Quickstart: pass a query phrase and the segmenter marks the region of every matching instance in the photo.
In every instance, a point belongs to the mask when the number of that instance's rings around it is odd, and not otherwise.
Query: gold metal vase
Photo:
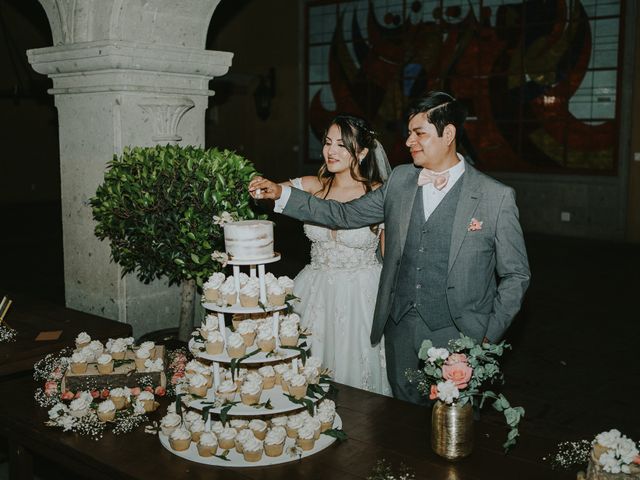
[[[438,455],[449,460],[457,460],[466,457],[472,453],[474,442],[474,428],[473,411],[471,401],[462,406],[455,404],[449,405],[437,400],[433,407],[432,414],[431,443],[433,451]]]

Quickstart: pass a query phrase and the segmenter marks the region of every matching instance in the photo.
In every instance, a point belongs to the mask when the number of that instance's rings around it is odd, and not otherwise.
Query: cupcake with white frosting
[[[82,374],[86,373],[87,369],[87,359],[85,354],[81,352],[76,352],[72,354],[70,361],[70,368],[72,373],[77,374]]]
[[[200,417],[189,424],[189,430],[191,434],[191,440],[196,443],[198,443],[202,435],[205,430],[205,424],[204,420]]]
[[[236,383],[230,380],[225,380],[221,382],[217,389],[216,394],[220,399],[228,401],[233,401],[235,397],[237,391],[237,387]]]
[[[209,457],[216,454],[218,446],[218,442],[216,436],[211,432],[203,432],[200,436],[197,445],[197,449],[200,456],[205,457]]]
[[[287,370],[282,374],[281,387],[283,392],[289,394],[290,392],[290,382],[293,377],[298,374],[291,368]]]
[[[290,394],[297,399],[300,399],[306,396],[307,390],[307,380],[305,376],[301,374],[295,374],[287,381],[288,389]]]
[[[187,428],[189,428],[191,424],[192,423],[196,421],[201,419],[201,414],[198,412],[192,410],[188,410],[184,415],[184,421]]]
[[[218,444],[221,449],[225,450],[229,450],[235,447],[235,438],[237,434],[237,430],[231,427],[227,427],[222,430],[218,435]]]
[[[279,277],[278,278],[278,284],[285,290],[285,294],[289,295],[293,294],[294,285],[294,281],[290,278],[287,276],[281,276]]]
[[[106,353],[100,355],[97,359],[97,368],[100,374],[109,374],[113,372],[114,364],[113,360],[111,355]]]
[[[150,355],[150,357],[154,357],[156,352],[156,347],[155,342],[151,341],[146,341],[142,343],[141,343],[139,347],[140,349],[144,349],[149,351]]]
[[[287,435],[286,429],[281,426],[275,426],[267,432],[263,442],[264,452],[267,456],[271,457],[275,457],[280,456],[283,452],[285,442]]]
[[[288,319],[281,322],[279,334],[280,340],[280,344],[283,346],[297,346],[299,335],[298,324]]]
[[[286,428],[287,436],[291,438],[296,438],[298,434],[298,430],[304,425],[305,418],[297,414],[295,415],[290,415],[287,421]]]
[[[314,430],[314,437],[316,441],[320,438],[321,430],[321,424],[320,420],[314,417],[310,417],[305,420],[305,425],[310,425]]]
[[[223,431],[225,427],[223,423],[220,421],[212,421],[210,427],[211,432],[212,432],[217,436]]]
[[[155,359],[149,359],[145,360],[145,371],[148,372],[160,372],[164,371],[164,363],[162,358],[157,358]]]
[[[206,352],[211,355],[216,355],[221,354],[224,350],[224,338],[220,331],[215,330],[209,332],[205,346]]]
[[[254,405],[259,403],[260,397],[262,390],[262,384],[254,381],[250,382],[245,381],[242,385],[240,390],[241,400],[243,404],[248,405]]]
[[[264,420],[258,419],[252,419],[249,423],[248,427],[259,440],[264,440],[267,432],[267,424]]]
[[[189,375],[197,373],[201,373],[208,368],[207,366],[195,359],[190,361],[185,365],[185,372],[188,376]]]
[[[276,340],[274,335],[273,330],[270,325],[266,325],[265,328],[259,328],[256,339],[256,343],[262,352],[268,353],[273,351],[276,347]]]
[[[135,352],[135,363],[137,371],[142,372],[145,370],[145,361],[151,358],[151,351],[150,349],[139,347]]]
[[[244,429],[239,431],[235,438],[235,448],[238,453],[243,453],[243,448],[245,443],[249,440],[255,438],[255,437],[252,431],[248,429]]]
[[[180,427],[172,431],[169,437],[169,442],[172,449],[176,451],[183,451],[188,449],[190,445],[191,441],[191,434],[186,428]]]
[[[245,307],[254,308],[258,306],[260,290],[259,281],[255,278],[250,278],[241,288],[239,293],[241,306]]]
[[[272,284],[273,283],[277,283],[277,278],[273,273],[269,272],[268,271],[265,275],[265,284],[268,285]]]
[[[207,302],[216,303],[220,297],[220,289],[226,278],[223,272],[214,272],[209,278],[203,285],[204,300]]]
[[[145,412],[148,413],[155,411],[156,407],[154,394],[150,391],[144,390],[138,395],[137,400],[141,403],[143,407]]]
[[[314,447],[315,443],[315,431],[313,426],[306,422],[298,429],[297,434],[296,443],[301,449],[306,451],[310,450]]]
[[[238,327],[236,328],[236,332],[241,335],[243,339],[246,346],[248,347],[252,345],[256,337],[257,325],[254,320],[249,319],[243,321],[239,323]]]
[[[246,345],[242,336],[236,332],[229,334],[227,340],[227,346],[226,344],[227,354],[232,358],[239,358],[245,355],[246,351]]]
[[[284,288],[277,282],[267,285],[267,297],[268,303],[275,307],[284,305],[286,296]]]
[[[237,302],[237,293],[235,283],[233,277],[228,277],[221,286],[219,290],[221,298],[221,302],[223,306],[228,305],[235,305]]]
[[[263,451],[263,442],[254,437],[250,438],[242,444],[244,460],[248,462],[256,462],[262,459]]]
[[[239,432],[245,429],[248,429],[249,421],[245,419],[239,418],[235,418],[229,421],[231,427],[236,429]]]
[[[280,426],[284,428],[286,425],[288,420],[288,416],[286,415],[280,415],[273,417],[270,419],[270,423],[272,427]]]
[[[270,365],[266,365],[258,369],[258,373],[262,378],[263,389],[267,390],[273,388],[275,385],[275,381],[276,377],[274,368]]]
[[[91,394],[87,392],[81,392],[80,396],[71,401],[69,407],[69,412],[73,417],[79,418],[85,415],[89,412],[90,406],[93,400]]]
[[[179,427],[182,421],[181,416],[175,413],[167,413],[162,419],[160,424],[162,433],[167,436],[168,436],[175,430]]]
[[[301,373],[307,378],[308,384],[316,384],[319,382],[320,374],[319,370],[316,368],[311,366],[305,365],[305,367],[303,368]]]
[[[114,420],[116,412],[116,408],[114,404],[111,400],[108,399],[103,401],[98,405],[97,412],[98,417],[101,422],[110,422]]]
[[[124,360],[128,346],[126,342],[126,339],[122,338],[118,338],[107,344],[107,349],[110,354],[114,360]]]
[[[334,412],[335,414],[336,408],[335,403],[333,400],[325,398],[317,404],[317,410],[320,411],[327,411]]]
[[[335,411],[327,410],[318,410],[315,417],[320,423],[321,426],[319,431],[323,432],[332,428],[334,423],[335,415]]]
[[[199,373],[198,373],[191,376],[189,380],[189,393],[196,396],[201,397],[206,397],[207,387],[208,381],[206,377]]]
[[[274,366],[274,370],[276,375],[276,385],[282,385],[282,377],[285,372],[290,370],[290,365],[285,363],[281,363]]]
[[[87,346],[88,346],[91,341],[91,337],[86,333],[88,332],[80,332],[75,339],[75,344],[78,349],[81,349]]]
[[[245,273],[243,272],[239,272],[238,277],[240,286],[242,287],[243,286],[252,279],[251,278],[251,277]]]
[[[110,390],[110,395],[109,397],[114,404],[117,410],[120,410],[124,408],[129,400],[131,395],[129,387],[117,387]]]

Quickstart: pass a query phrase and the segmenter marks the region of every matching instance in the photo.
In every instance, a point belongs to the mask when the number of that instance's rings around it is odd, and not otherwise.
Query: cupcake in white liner
[[[268,271],[265,275],[265,284],[268,285],[272,284],[273,283],[277,283],[277,278],[273,273],[269,272]]]
[[[208,335],[207,341],[205,345],[206,352],[211,355],[216,355],[221,354],[224,350],[224,338],[219,331],[215,330],[216,331],[211,331]]]
[[[267,299],[269,304],[276,307],[284,305],[286,296],[284,288],[278,283],[272,283],[267,286]]]
[[[145,361],[151,358],[151,351],[150,349],[139,347],[135,352],[135,363],[137,371],[142,372],[145,370]]]
[[[298,434],[298,430],[304,425],[305,418],[299,415],[293,415],[288,418],[287,422],[286,427],[287,436],[291,438],[296,438]]]
[[[235,332],[228,335],[226,349],[227,347],[227,354],[232,358],[239,358],[245,355],[246,351],[246,345],[242,336]]]
[[[192,374],[199,373],[203,374],[201,373],[209,368],[205,365],[197,360],[193,360],[189,361],[185,366],[185,372],[187,375]]]
[[[86,373],[88,364],[87,359],[85,354],[81,352],[76,352],[72,354],[70,361],[70,368],[72,373],[77,374],[82,374]]]
[[[192,410],[188,410],[184,415],[184,422],[188,430],[189,428],[192,423],[201,419],[201,414],[198,412]]]
[[[260,290],[259,282],[257,278],[250,278],[241,288],[239,294],[241,306],[245,307],[254,308],[258,306]]]
[[[286,294],[288,295],[293,294],[294,285],[294,281],[290,278],[287,276],[280,276],[282,277],[278,277],[278,284],[284,289]]]
[[[310,450],[314,447],[315,443],[315,431],[312,425],[305,422],[298,430],[297,433],[296,443],[301,449],[306,451]]]
[[[261,351],[267,353],[272,352],[276,347],[276,340],[271,327],[269,325],[268,328],[259,328],[256,340],[256,344]]]
[[[281,387],[283,392],[289,394],[290,394],[290,382],[293,377],[298,374],[292,369],[289,369],[283,373],[282,376]]]
[[[107,347],[107,351],[110,353],[114,360],[124,360],[128,346],[125,338],[119,338],[112,341]]]
[[[212,421],[211,423],[210,430],[217,436],[223,431],[225,427],[223,423],[220,421]]]
[[[114,420],[116,412],[116,408],[114,404],[111,400],[108,399],[103,401],[98,405],[97,412],[98,417],[101,422],[110,422]]]
[[[288,416],[286,415],[279,415],[274,417],[270,418],[270,423],[272,427],[280,426],[285,428],[288,420]]]
[[[204,319],[201,323],[200,331],[202,336],[206,339],[207,338],[202,331],[204,330],[209,331],[219,330],[219,320],[217,314],[207,314]]]
[[[144,409],[145,413],[149,413],[155,411],[156,406],[155,405],[155,398],[153,393],[145,390],[144,390],[138,395],[137,399],[142,405]]]
[[[281,363],[274,366],[274,370],[276,374],[276,385],[282,385],[282,377],[285,372],[289,370],[290,370],[290,365],[285,363]]]
[[[276,379],[274,367],[270,365],[267,365],[258,369],[258,373],[262,378],[263,385],[263,389],[267,390],[273,388],[275,384]]]
[[[239,323],[238,327],[236,328],[236,332],[241,335],[243,339],[246,346],[248,347],[253,344],[256,337],[257,325],[254,320],[249,319],[243,321]]]
[[[249,428],[239,431],[235,438],[235,448],[238,453],[243,453],[243,447],[245,443],[249,440],[255,438],[254,434]]]
[[[75,344],[78,349],[81,349],[87,346],[91,342],[91,338],[88,334],[87,332],[80,332],[75,339]]]
[[[242,444],[244,460],[248,462],[256,462],[262,459],[263,453],[263,442],[254,437],[250,438]]]
[[[169,436],[173,431],[179,427],[182,422],[181,416],[175,413],[167,413],[162,419],[160,424],[161,430],[164,435]]]
[[[211,326],[206,326],[202,325],[198,330],[200,334],[200,335],[203,339],[207,340],[212,332],[216,332],[218,331],[217,324],[215,328]]]
[[[191,440],[196,443],[198,443],[202,435],[205,430],[205,424],[204,420],[200,417],[189,424],[189,430],[191,434]]]
[[[267,456],[272,457],[276,457],[282,454],[287,435],[286,429],[282,426],[275,426],[267,432],[263,442],[264,452]]]
[[[262,383],[254,382],[249,382],[245,381],[242,385],[240,390],[241,400],[243,404],[248,405],[254,405],[259,403],[262,390]]]
[[[88,413],[93,399],[88,392],[82,392],[81,396],[71,401],[69,407],[69,413],[74,417],[78,418],[82,417]],[[89,395],[82,395],[86,393]]]
[[[268,425],[264,420],[260,419],[252,419],[249,423],[248,427],[259,440],[264,440],[267,432]]]
[[[203,285],[203,291],[204,301],[207,302],[215,303],[219,300],[220,296],[220,289],[226,278],[223,272],[214,272],[209,278]]]
[[[164,371],[164,366],[163,359],[161,358],[157,358],[155,359],[147,359],[144,364],[146,373],[147,372],[160,372]]]
[[[314,430],[314,437],[316,441],[320,438],[321,430],[321,424],[320,420],[314,417],[310,417],[305,420],[305,425],[310,425]]]
[[[111,355],[105,353],[100,355],[97,359],[97,368],[100,374],[109,374],[113,372],[114,364],[113,360]]]
[[[239,432],[245,429],[248,429],[249,421],[245,419],[237,418],[233,418],[235,419],[231,419],[229,423],[231,427],[236,429]]]
[[[322,367],[321,360],[317,357],[311,356],[309,357],[308,357],[305,363],[305,368],[315,368],[320,371]]]
[[[198,373],[191,376],[189,380],[189,394],[194,395],[201,397],[206,397],[207,387],[208,381],[206,377],[199,373]]]
[[[235,438],[237,434],[236,428],[228,427],[218,434],[218,444],[221,449],[225,450],[229,450],[235,448]]]
[[[110,390],[110,395],[109,397],[114,404],[117,410],[121,410],[121,409],[125,408],[130,399],[131,395],[130,389],[127,387],[117,387]]]
[[[235,305],[237,302],[237,293],[234,278],[229,276],[221,286],[219,290],[221,296],[220,301],[223,306],[230,305]]]
[[[318,384],[320,376],[320,372],[317,368],[305,365],[301,372],[307,379],[308,384]]]
[[[244,381],[254,382],[258,382],[261,384],[263,383],[263,379],[261,375],[259,373],[257,369],[248,369],[246,374],[244,378]]]
[[[216,436],[211,432],[202,432],[197,443],[197,449],[200,456],[205,457],[209,457],[216,454],[218,447],[218,442]]]
[[[319,402],[318,401],[317,407],[316,405],[318,411],[327,411],[334,412],[335,414],[336,408],[335,403],[333,400],[325,398]]]
[[[240,286],[242,287],[243,286],[251,280],[251,277],[245,273],[243,272],[239,272],[238,277]]]
[[[225,380],[221,382],[217,389],[216,395],[222,400],[233,401],[235,397],[238,388],[235,382],[229,380]]]
[[[288,319],[281,322],[279,334],[281,346],[297,346],[299,335],[298,324]]]
[[[149,350],[151,357],[155,356],[156,351],[156,347],[155,342],[151,341],[144,341],[146,342],[142,342],[139,346],[140,349],[144,349]]]
[[[306,396],[307,390],[307,379],[304,375],[300,374],[295,374],[287,381],[288,389],[290,394],[297,399],[300,399]]]
[[[335,411],[327,410],[319,410],[316,414],[315,418],[320,421],[321,427],[320,431],[323,432],[332,428],[333,428],[333,424],[335,419]]]
[[[191,435],[189,431],[183,427],[179,427],[172,431],[169,437],[169,442],[172,449],[176,451],[183,451],[188,449],[190,445],[191,441]]]

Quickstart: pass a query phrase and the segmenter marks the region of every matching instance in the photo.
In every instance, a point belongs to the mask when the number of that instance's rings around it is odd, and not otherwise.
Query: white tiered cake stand
[[[225,340],[231,331],[225,324],[224,314],[234,314],[273,313],[273,326],[277,349],[272,353],[259,352],[241,361],[243,366],[283,362],[289,360],[297,363],[300,351],[281,347],[278,334],[279,320],[279,312],[287,308],[287,304],[280,306],[271,306],[267,304],[265,277],[265,264],[274,263],[282,258],[276,253],[273,257],[265,260],[230,260],[227,264],[232,265],[237,293],[240,289],[239,278],[240,266],[249,266],[250,276],[259,278],[261,307],[250,308],[241,306],[239,302],[239,292],[236,304],[231,306],[223,306],[213,303],[203,302],[204,309],[218,313],[219,329]],[[229,451],[225,460],[216,456],[206,457],[200,456],[194,443],[185,451],[176,451],[171,448],[167,435],[159,433],[160,443],[173,454],[191,461],[212,465],[239,467],[272,465],[294,461],[314,454],[326,448],[335,442],[336,438],[322,434],[311,450],[305,451],[299,448],[295,449],[295,440],[287,437],[283,454],[277,457],[270,457],[263,453],[261,461],[249,462],[234,449]],[[304,406],[287,399],[279,384],[270,389],[263,390],[260,399],[260,406],[251,406],[239,403],[230,407],[226,414],[233,417],[258,417],[280,415],[304,409]],[[213,356],[198,348],[193,338],[189,341],[189,349],[195,356],[212,362],[213,380],[214,386],[207,391],[207,397],[190,402],[188,407],[200,410],[209,407],[208,425],[212,415],[220,414],[225,405],[213,406],[216,400],[215,392],[220,382],[220,364],[230,365],[232,358],[225,352]],[[341,428],[342,422],[337,413],[332,428]],[[322,390],[328,392],[329,386],[321,383]],[[315,403],[321,398],[308,398]],[[272,408],[261,406],[269,402]],[[300,339],[298,346],[305,340]]]

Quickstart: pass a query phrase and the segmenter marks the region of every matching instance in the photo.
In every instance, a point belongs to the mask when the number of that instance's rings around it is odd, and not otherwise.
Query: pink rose
[[[64,400],[70,400],[74,398],[74,393],[68,390],[61,395],[61,399]]]
[[[163,396],[166,394],[166,390],[165,387],[159,386],[158,385],[155,389],[154,394],[157,396]]]
[[[52,396],[58,392],[58,386],[57,382],[53,381],[47,381],[44,388],[44,392],[46,396]]]
[[[144,389],[144,390],[149,392],[153,392],[153,387],[150,386],[146,386]]]
[[[429,398],[430,400],[434,400],[437,399],[438,395],[437,385],[431,385],[430,393]]]
[[[81,394],[81,392],[79,391],[75,393],[74,398],[75,399],[80,398]]]
[[[135,388],[131,388],[130,391],[131,395],[136,396],[138,396],[139,395],[141,391],[140,387],[133,387]]]
[[[100,395],[100,393],[96,390],[92,390],[90,393],[93,399],[97,399]]]
[[[185,376],[184,372],[178,372],[173,375],[171,379],[171,383],[174,385],[178,383],[180,379],[184,377]]]
[[[450,365],[458,363],[468,363],[467,357],[465,354],[461,353],[453,353],[449,355],[449,356],[446,360],[446,364]]]
[[[640,455],[638,455],[633,459],[633,463],[638,464],[640,465]]]
[[[100,393],[100,397],[103,399],[109,398],[110,392],[109,390],[105,388]]]
[[[458,389],[462,389],[466,388],[474,370],[465,362],[459,362],[451,365],[445,364],[442,368],[443,379],[452,381]]]

